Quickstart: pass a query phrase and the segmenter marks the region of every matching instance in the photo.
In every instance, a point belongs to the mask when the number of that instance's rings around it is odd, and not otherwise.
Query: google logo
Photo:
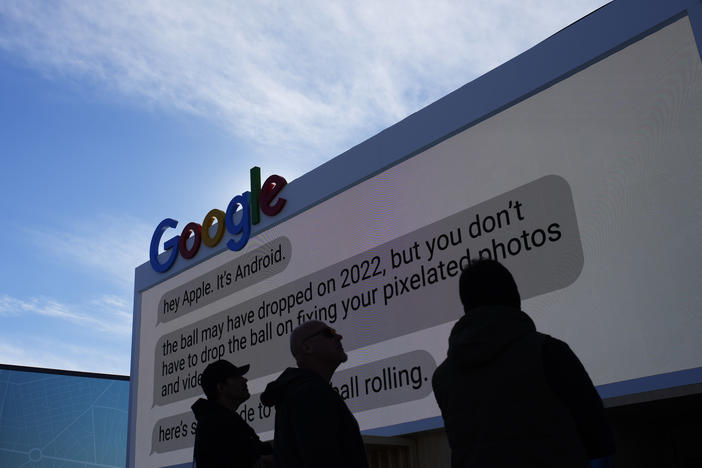
[[[274,202],[276,198],[287,184],[286,180],[278,175],[271,175],[261,186],[260,179],[260,167],[254,167],[250,170],[251,192],[247,191],[232,198],[225,213],[218,209],[212,209],[205,216],[201,224],[190,222],[185,226],[180,235],[175,236],[164,242],[163,247],[166,252],[170,251],[168,258],[164,263],[159,263],[158,256],[158,248],[165,231],[169,228],[176,228],[179,221],[169,218],[164,219],[156,228],[152,236],[150,247],[150,264],[155,271],[161,273],[170,269],[179,254],[186,259],[191,259],[196,255],[202,243],[209,247],[214,247],[220,242],[226,231],[235,236],[240,235],[238,240],[230,239],[227,243],[227,247],[233,251],[239,251],[247,244],[251,231],[251,226],[259,223],[261,210],[266,216],[275,216],[282,210],[286,203],[286,199],[280,197]],[[212,236],[210,229],[217,221],[216,232]],[[192,244],[188,249],[187,242],[191,236],[195,236]],[[241,206],[241,215],[237,221],[235,217]]]

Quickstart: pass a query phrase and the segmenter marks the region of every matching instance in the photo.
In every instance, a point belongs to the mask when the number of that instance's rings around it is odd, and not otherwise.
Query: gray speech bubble
[[[409,401],[417,400],[428,396],[432,391],[430,379],[436,367],[436,363],[431,355],[423,350],[417,350],[337,372],[332,379],[332,386],[344,399],[352,413],[389,406]]]
[[[154,405],[162,405],[197,395],[200,391],[194,378],[209,362],[224,358],[239,364],[251,363],[250,378],[276,373],[291,363],[288,335],[298,324],[310,319],[324,320],[344,335],[343,344],[348,351],[455,320],[463,314],[458,293],[458,276],[463,266],[478,256],[494,256],[512,270],[523,300],[565,287],[577,280],[583,265],[583,254],[570,187],[562,177],[550,175],[539,179],[292,282],[161,337],[156,345]]]
[[[290,241],[287,237],[280,237],[269,242],[216,269],[170,291],[164,294],[158,302],[158,314],[157,323],[164,323],[192,312],[215,301],[263,280],[283,271],[289,263],[292,253],[292,247]]]
[[[195,418],[193,412],[188,412],[175,415],[161,419],[156,423],[152,432],[152,453],[163,453],[194,446],[195,432]]]
[[[334,373],[331,385],[343,398],[350,410],[354,413],[421,399],[432,392],[430,378],[436,368],[436,363],[428,351],[418,350],[350,368]],[[152,434],[152,452],[163,453],[193,446],[196,422],[192,411],[160,419],[155,425]],[[254,395],[237,409],[237,412],[258,434],[274,430],[275,409],[263,406],[260,401],[260,393]]]

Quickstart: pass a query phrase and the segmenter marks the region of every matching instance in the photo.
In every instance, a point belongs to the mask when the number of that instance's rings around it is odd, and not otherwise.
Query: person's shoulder
[[[544,365],[547,374],[551,374],[563,376],[566,374],[571,374],[574,372],[579,373],[585,372],[582,364],[577,356],[567,343],[562,340],[553,337],[549,335],[544,335],[542,351],[542,358]]]
[[[549,353],[560,354],[564,353],[568,354],[572,354],[572,351],[568,344],[562,340],[561,340],[550,335],[539,332],[536,333],[541,337],[544,350],[544,352]]]
[[[433,373],[432,378],[432,384],[434,385],[444,379],[449,371],[449,364],[447,359],[446,359],[437,366]]]
[[[307,418],[329,418],[339,414],[345,406],[344,401],[330,385],[322,381],[318,383],[313,381],[304,381],[298,383],[293,387],[288,389],[283,406],[288,411],[290,411],[294,418],[300,417]]]
[[[434,371],[431,380],[432,389],[436,398],[437,402],[442,403],[448,386],[450,386],[452,380],[451,377],[452,372],[449,368],[448,360],[444,360]]]
[[[289,386],[287,394],[287,398],[291,400],[305,399],[304,400],[329,398],[334,392],[330,385],[320,379],[310,378],[297,381]]]

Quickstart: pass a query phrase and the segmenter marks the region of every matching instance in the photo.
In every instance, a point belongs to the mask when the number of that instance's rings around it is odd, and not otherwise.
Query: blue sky
[[[353,2],[109,1],[104,2],[7,0],[0,3],[0,227],[0,363],[123,374],[129,374],[134,268],[148,260],[148,246],[153,229],[164,217],[198,221],[210,208],[224,208],[231,197],[248,186],[248,168],[261,165],[263,176],[278,172],[290,181],[534,45],[603,4],[602,0],[555,1]]]

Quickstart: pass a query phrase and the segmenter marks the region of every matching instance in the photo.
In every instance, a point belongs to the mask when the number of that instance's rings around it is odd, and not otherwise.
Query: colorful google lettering
[[[227,243],[227,247],[233,251],[239,251],[247,244],[251,231],[251,226],[259,223],[261,210],[266,216],[275,216],[282,210],[286,203],[286,199],[278,196],[287,183],[285,179],[278,175],[272,175],[268,177],[262,187],[260,181],[260,167],[254,167],[250,169],[251,191],[247,191],[232,198],[227,208],[226,213],[218,209],[213,209],[206,214],[201,225],[192,221],[185,226],[180,235],[175,236],[164,242],[163,247],[166,252],[171,251],[166,262],[160,263],[158,251],[159,244],[164,233],[169,228],[176,228],[179,221],[169,218],[164,219],[156,228],[151,239],[150,250],[150,262],[153,269],[160,273],[167,271],[174,263],[179,253],[185,259],[191,259],[196,255],[202,243],[209,247],[215,247],[224,236],[225,230],[233,236],[240,236],[236,239],[230,239]],[[212,236],[211,229],[217,220],[216,231]],[[193,243],[188,247],[188,239],[193,236]]]

